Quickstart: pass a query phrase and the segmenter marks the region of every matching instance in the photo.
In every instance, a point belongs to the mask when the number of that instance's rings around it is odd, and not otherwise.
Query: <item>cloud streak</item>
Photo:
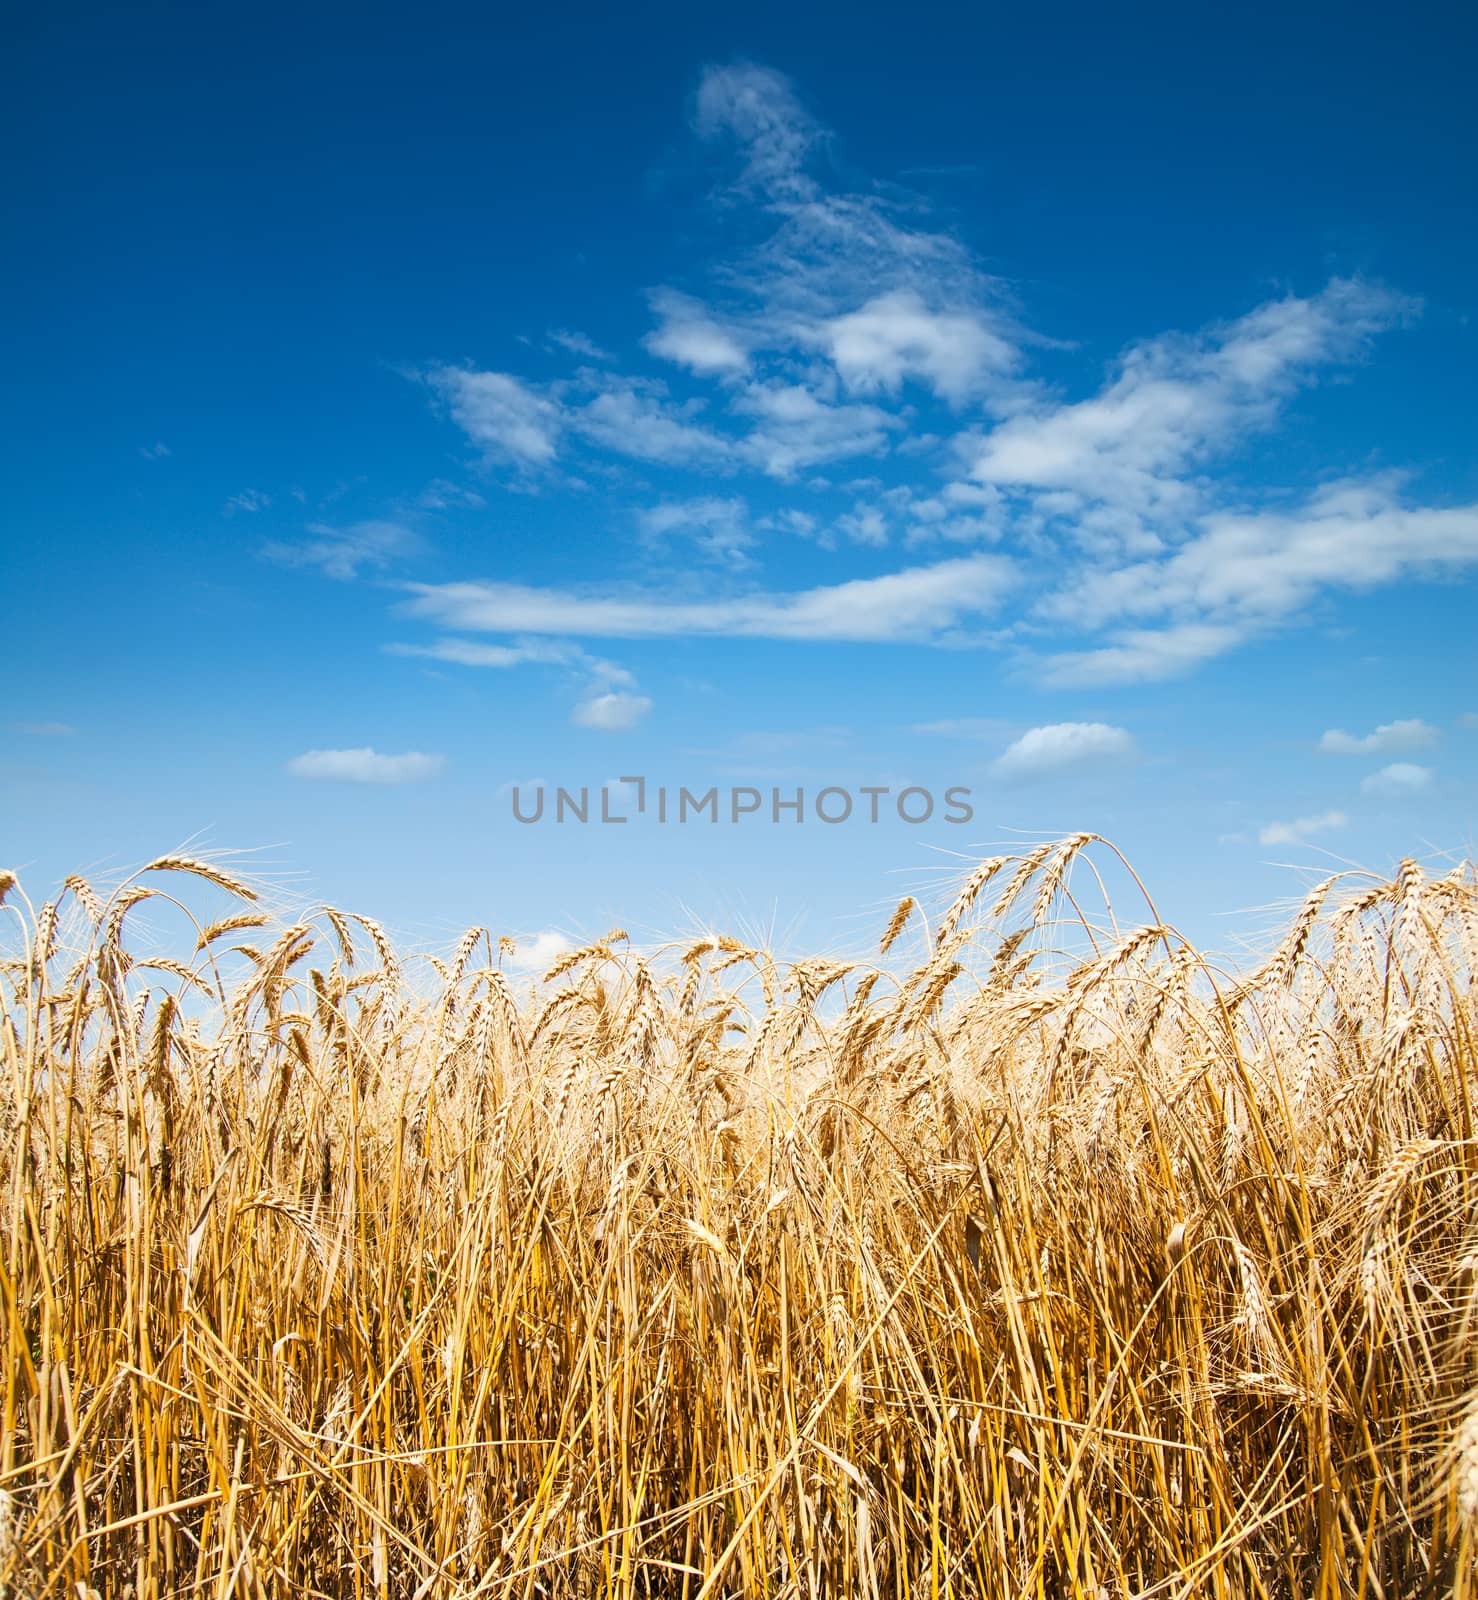
[[[307,751],[288,762],[287,769],[290,775],[301,779],[378,786],[389,786],[427,781],[439,775],[445,766],[445,756],[420,752],[383,754],[370,747],[342,749],[316,749]]]
[[[1347,825],[1348,817],[1340,810],[1329,810],[1321,813],[1285,822],[1273,822],[1262,828],[1258,834],[1259,843],[1265,846],[1300,843],[1317,834],[1342,828]]]
[[[1015,568],[1002,557],[982,554],[791,593],[756,592],[717,600],[683,601],[653,592],[590,594],[501,582],[411,584],[406,614],[458,631],[625,638],[693,636],[717,636],[843,642],[925,642],[949,635],[992,612],[1015,581]]]

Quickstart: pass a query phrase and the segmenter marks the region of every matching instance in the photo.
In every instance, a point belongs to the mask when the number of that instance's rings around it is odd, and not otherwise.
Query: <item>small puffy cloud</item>
[[[1478,729],[1478,712],[1466,712],[1459,715],[1456,720],[1457,726],[1466,730],[1473,730]]]
[[[964,402],[989,376],[1007,371],[1015,363],[1015,347],[990,329],[979,311],[931,311],[917,291],[900,290],[875,297],[858,309],[830,320],[820,331],[820,339],[848,390],[865,394],[898,393],[906,379],[919,381],[953,404]]]
[[[1429,787],[1434,775],[1432,769],[1411,763],[1398,762],[1389,765],[1377,772],[1368,776],[1362,781],[1361,788],[1365,793],[1395,797],[1416,793]]]
[[[749,365],[749,355],[739,337],[720,323],[699,301],[670,289],[659,289],[650,296],[650,304],[660,320],[659,326],[642,341],[650,353],[702,376],[714,376],[745,371]]]
[[[261,551],[268,559],[288,566],[317,568],[327,576],[342,581],[353,580],[365,568],[380,569],[419,550],[421,542],[415,533],[401,524],[384,520],[366,520],[342,528],[316,523],[308,526],[310,538],[300,543],[272,542]]]
[[[430,780],[444,769],[445,756],[418,752],[383,754],[370,747],[347,749],[320,749],[308,751],[292,759],[287,765],[289,774],[304,779],[374,785],[395,785]]]
[[[144,459],[152,461],[169,458],[172,453],[168,446],[161,442],[157,442],[153,445],[140,447],[139,453]]]
[[[1362,736],[1354,736],[1341,729],[1330,729],[1321,736],[1318,747],[1321,752],[1329,754],[1362,755],[1397,753],[1429,748],[1437,742],[1439,734],[1436,728],[1419,719],[1405,719],[1378,726],[1372,733]]]
[[[853,542],[872,547],[881,547],[888,543],[888,524],[882,512],[875,506],[859,504],[851,511],[836,518],[835,529]]]
[[[1037,726],[1021,736],[994,762],[992,771],[999,778],[1013,782],[1028,781],[1083,764],[1117,761],[1133,756],[1135,748],[1133,737],[1124,729],[1101,723],[1070,723]]]
[[[76,727],[61,721],[29,721],[23,720],[11,723],[12,730],[18,734],[30,737],[67,737],[76,734]]]
[[[645,717],[652,707],[651,698],[628,692],[613,691],[590,697],[576,706],[570,719],[578,726],[608,732],[623,731],[633,727]]]
[[[546,930],[530,935],[524,935],[514,941],[515,948],[507,958],[509,965],[518,970],[543,975],[557,959],[572,947],[570,939],[554,930]]]
[[[1258,836],[1259,843],[1265,845],[1296,844],[1316,834],[1345,827],[1348,819],[1342,811],[1330,810],[1313,816],[1300,818],[1291,821],[1271,823],[1261,829]]]

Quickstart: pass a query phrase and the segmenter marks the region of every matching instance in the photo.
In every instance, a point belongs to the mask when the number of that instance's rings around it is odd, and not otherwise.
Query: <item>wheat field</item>
[[[728,937],[637,948],[619,931],[562,957],[536,985],[510,969],[508,941],[472,928],[451,953],[410,959],[370,920],[324,907],[288,922],[218,863],[165,856],[105,897],[74,877],[59,902],[35,908],[6,873],[1,1088],[5,1190],[0,1592],[21,1597],[740,1596],[1401,1597],[1478,1594],[1478,1150],[1473,1123],[1478,887],[1471,865],[1438,875],[1405,861],[1391,881],[1347,873],[1315,887],[1255,967],[1219,969],[1181,939],[1104,840],[1080,835],[974,866],[950,903],[902,903],[868,962],[786,962]]]

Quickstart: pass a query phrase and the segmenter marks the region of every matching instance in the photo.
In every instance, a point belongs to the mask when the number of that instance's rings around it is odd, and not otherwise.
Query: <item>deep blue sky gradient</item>
[[[209,847],[245,849],[297,888],[380,914],[415,937],[448,938],[471,920],[522,933],[745,920],[803,944],[849,944],[872,914],[962,851],[1081,824],[1113,834],[1198,934],[1221,937],[1215,915],[1298,890],[1284,863],[1329,847],[1381,868],[1398,854],[1469,850],[1478,784],[1478,689],[1467,568],[1318,598],[1246,644],[1177,680],[1045,689],[988,649],[675,637],[580,643],[630,670],[655,705],[639,725],[612,735],[570,725],[580,686],[560,667],[477,672],[386,654],[384,645],[431,637],[398,614],[402,583],[482,579],[548,587],[729,583],[633,536],[641,507],[701,493],[746,494],[754,516],[816,502],[803,483],[717,481],[657,463],[532,482],[481,456],[421,379],[443,362],[558,384],[577,365],[548,332],[574,329],[647,374],[648,288],[669,283],[699,296],[765,232],[764,218],[724,198],[719,160],[690,124],[704,68],[751,62],[780,73],[829,137],[811,165],[829,191],[879,195],[963,243],[1019,321],[1034,376],[1063,399],[1085,399],[1132,342],[1209,327],[1341,277],[1382,285],[1422,306],[1197,472],[1251,493],[1297,497],[1323,481],[1401,473],[1412,504],[1461,507],[1478,500],[1474,423],[1478,20],[1470,7],[881,7],[734,7],[53,7],[12,17],[2,96],[9,243],[2,256],[5,663],[13,719],[0,733],[0,853],[41,892],[64,871],[128,866],[198,833]],[[535,777],[590,784],[632,769],[680,782],[971,783],[980,820],[972,829],[559,833],[514,828],[500,785]],[[1067,721],[1128,728],[1139,759],[1007,789],[990,764],[1025,729]],[[371,519],[409,528],[417,544],[401,565],[344,582],[264,558],[263,548]],[[963,553],[770,541],[748,583],[793,591]],[[445,754],[436,782],[392,787],[306,783],[284,769],[304,749],[360,747]],[[1313,752],[1323,729],[1369,730],[1406,718],[1440,731],[1426,753],[1350,760]],[[1419,795],[1361,798],[1360,781],[1390,758],[1424,763],[1433,776]],[[1338,808],[1347,824],[1298,847],[1258,845],[1260,827]],[[999,727],[949,742],[910,730],[946,718]],[[892,456],[848,463],[836,475],[921,471]],[[481,502],[427,508],[432,482]],[[909,427],[934,428],[946,413],[919,399]]]

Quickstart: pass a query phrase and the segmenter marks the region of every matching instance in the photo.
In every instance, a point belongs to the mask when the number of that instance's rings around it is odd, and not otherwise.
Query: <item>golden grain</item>
[[[1320,883],[1248,981],[1218,975],[1155,911],[1129,931],[1080,892],[1119,859],[1092,835],[979,863],[933,924],[909,896],[883,933],[884,956],[916,918],[926,931],[914,971],[816,958],[790,963],[724,935],[634,951],[620,930],[556,960],[544,985],[521,987],[498,966],[512,946],[477,927],[427,965],[404,962],[379,924],[326,907],[299,921],[240,906],[255,891],[208,863],[166,855],[147,868],[196,880],[150,907],[150,950],[133,957],[129,911],[155,892],[127,882],[108,899],[68,879],[86,922],[43,905],[0,969],[0,1156],[9,1211],[0,1264],[0,1593],[9,1596],[481,1597],[1098,1597],[1454,1594],[1477,1600],[1478,1456],[1474,957],[1478,957],[1478,889],[1471,870]],[[363,926],[380,966],[353,974],[352,920]],[[247,926],[266,928],[259,948],[223,944]]]

